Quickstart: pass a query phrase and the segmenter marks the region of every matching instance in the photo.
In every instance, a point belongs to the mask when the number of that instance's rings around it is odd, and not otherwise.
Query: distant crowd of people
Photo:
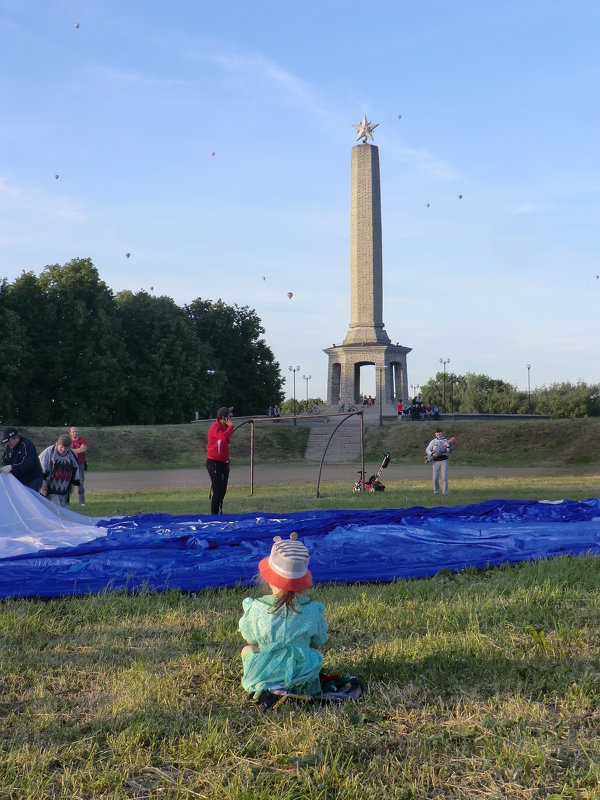
[[[70,433],[60,435],[55,444],[48,446],[38,455],[34,443],[28,438],[22,435],[17,427],[9,426],[4,429],[1,443],[5,446],[2,457],[1,473],[11,474],[24,485],[39,493],[55,504],[63,507],[67,506],[76,486],[78,490],[79,503],[85,506],[85,479],[87,442],[79,433],[77,426],[71,427]]]
[[[438,421],[441,411],[440,407],[436,404],[432,407],[429,403],[424,403],[420,395],[416,395],[408,405],[404,406],[402,402],[398,402],[397,406],[398,420],[405,418],[414,421],[418,420],[427,421],[433,419]]]

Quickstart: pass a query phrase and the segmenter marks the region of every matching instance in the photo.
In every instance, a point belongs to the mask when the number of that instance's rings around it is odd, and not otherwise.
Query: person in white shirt
[[[425,453],[425,463],[432,463],[433,483],[433,490],[434,494],[439,494],[441,481],[441,490],[444,495],[448,493],[448,456],[454,446],[455,440],[453,436],[449,439],[444,437],[443,432],[441,428],[436,428],[433,439],[428,443]]]

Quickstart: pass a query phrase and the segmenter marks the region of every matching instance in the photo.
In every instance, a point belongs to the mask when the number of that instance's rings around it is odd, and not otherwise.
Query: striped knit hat
[[[285,591],[302,591],[309,588],[312,584],[312,575],[308,569],[309,551],[301,542],[297,541],[297,532],[291,532],[289,540],[283,540],[278,536],[274,537],[274,543],[272,547],[270,556],[259,562],[259,571],[263,578],[271,585]]]

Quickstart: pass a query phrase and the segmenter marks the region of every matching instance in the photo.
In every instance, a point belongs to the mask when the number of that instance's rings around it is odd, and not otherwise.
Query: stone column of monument
[[[351,301],[350,326],[342,345],[335,345],[325,350],[329,357],[328,384],[328,404],[332,406],[343,403],[347,405],[358,404],[361,396],[360,368],[370,364],[376,366],[377,411],[381,402],[385,415],[395,414],[397,400],[408,401],[408,385],[406,357],[411,348],[392,344],[383,324],[383,293],[382,238],[379,154],[378,148],[368,143],[377,124],[368,122],[365,115],[362,122],[354,126],[362,143],[353,146],[351,164],[350,254],[350,289]]]
[[[344,344],[382,343],[391,344],[383,322],[383,285],[381,207],[380,188],[379,153],[377,147],[364,143],[353,147],[351,162],[350,252],[351,318],[348,332],[344,340]]]

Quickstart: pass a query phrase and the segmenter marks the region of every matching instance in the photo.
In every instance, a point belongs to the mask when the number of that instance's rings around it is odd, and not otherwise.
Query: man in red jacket
[[[230,469],[229,458],[229,445],[234,429],[234,425],[230,418],[234,407],[222,407],[218,409],[215,423],[210,427],[208,434],[206,467],[210,477],[212,487],[211,514],[217,514],[222,513],[222,504],[226,493]]]

